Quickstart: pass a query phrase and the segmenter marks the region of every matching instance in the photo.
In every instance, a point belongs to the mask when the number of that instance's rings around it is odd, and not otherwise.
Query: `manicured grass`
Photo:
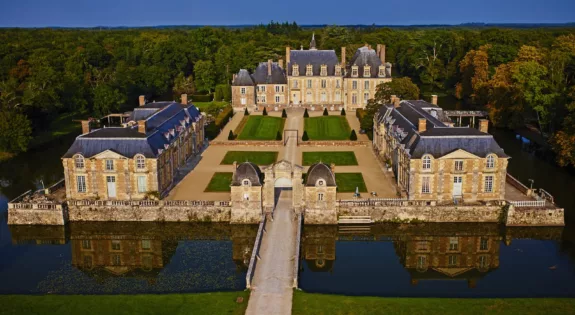
[[[240,127],[243,126],[243,128],[237,130],[236,134],[238,134],[237,139],[240,140],[275,140],[276,138],[277,132],[283,133],[283,131],[285,120],[284,118],[267,116],[244,116],[245,121],[240,122]]]
[[[519,298],[515,299],[487,298],[398,298],[366,297],[314,294],[298,291],[294,291],[292,314],[297,315],[308,315],[325,314],[333,315],[352,314],[356,315],[369,314],[438,314],[442,315],[479,314],[573,314],[575,310],[575,299],[561,298]]]
[[[231,191],[230,187],[232,179],[233,173],[229,172],[216,172],[212,177],[208,185],[205,190],[205,192],[227,192]]]
[[[331,151],[329,152],[303,152],[303,165],[307,166],[320,161],[329,165],[332,163],[342,166],[349,165],[358,165],[358,163],[354,152],[350,151]]]
[[[322,116],[318,117],[304,118],[304,127],[311,141],[312,140],[348,140],[351,132],[347,119],[343,116]]]
[[[230,103],[228,102],[217,101],[215,102],[198,102],[192,101],[192,104],[198,108],[200,109],[204,109],[209,107],[212,106],[222,107],[222,108],[228,105]]]
[[[85,315],[92,314],[223,314],[244,314],[248,303],[249,291],[242,291],[238,292],[223,292],[188,294],[167,294],[159,295],[155,294],[135,295],[46,295],[42,296],[28,295],[0,295],[0,302],[3,314],[81,314]],[[235,302],[238,297],[244,298],[242,303]]]
[[[337,187],[337,192],[355,192],[357,186],[359,191],[360,192],[367,192],[367,190],[363,177],[361,173],[336,173],[335,175]]]
[[[247,161],[252,162],[258,165],[267,165],[275,163],[277,159],[278,152],[272,151],[228,151],[220,164],[231,165],[235,161],[239,163],[245,162]]]

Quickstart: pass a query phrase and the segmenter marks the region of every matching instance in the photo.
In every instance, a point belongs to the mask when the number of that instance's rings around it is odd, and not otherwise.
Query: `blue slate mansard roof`
[[[314,76],[319,76],[321,71],[321,65],[327,65],[327,75],[332,77],[335,73],[335,66],[340,63],[334,50],[290,50],[290,61],[288,65],[288,74],[292,76],[292,66],[297,64],[299,68],[299,72],[300,76],[306,76],[306,67],[308,64],[312,66]]]
[[[272,69],[271,76],[268,75],[268,62],[261,62],[256,69],[252,77],[256,84],[286,84],[287,82],[286,77],[285,70],[283,69],[275,62],[272,63]]]
[[[129,127],[113,127],[100,129],[78,136],[62,158],[70,158],[76,154],[80,154],[88,158],[108,150],[115,152],[127,158],[132,158],[137,154],[142,154],[147,158],[155,158],[169,145],[175,141],[181,133],[193,123],[200,119],[201,114],[194,105],[185,105],[173,102],[162,102],[148,104],[135,109],[129,120],[135,122],[142,120],[146,120],[146,133],[139,133],[137,124]],[[150,108],[156,109],[153,113],[149,114]]]
[[[238,73],[232,82],[232,86],[254,86],[255,84],[253,79],[248,70],[244,69],[240,69]]]

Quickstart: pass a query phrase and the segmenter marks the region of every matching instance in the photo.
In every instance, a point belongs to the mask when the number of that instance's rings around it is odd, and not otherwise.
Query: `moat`
[[[512,157],[508,171],[524,183],[533,178],[535,187],[542,187],[554,195],[556,200],[566,211],[566,227],[505,228],[496,224],[428,224],[413,225],[381,224],[351,228],[344,226],[305,227],[302,232],[299,285],[305,291],[357,295],[400,296],[575,296],[575,288],[571,285],[575,279],[575,231],[571,213],[575,207],[575,176],[522,149],[522,144],[513,133],[494,130],[493,134]],[[88,293],[103,294],[136,293],[199,292],[241,290],[245,288],[245,278],[257,227],[209,223],[71,223],[63,227],[7,226],[7,201],[28,189],[37,189],[58,179],[62,171],[60,157],[70,144],[68,138],[45,149],[25,154],[0,166],[0,294],[52,293],[61,294]],[[418,258],[427,255],[425,260]]]

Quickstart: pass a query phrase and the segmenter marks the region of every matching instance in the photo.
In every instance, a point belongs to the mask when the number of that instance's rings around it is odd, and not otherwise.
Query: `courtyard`
[[[349,140],[351,129],[345,116],[338,116],[335,115],[331,116],[308,117],[304,119],[304,129],[307,133],[310,140]]]

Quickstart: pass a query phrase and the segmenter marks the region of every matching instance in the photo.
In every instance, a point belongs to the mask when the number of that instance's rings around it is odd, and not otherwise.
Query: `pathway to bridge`
[[[283,190],[274,211],[273,220],[268,221],[266,225],[266,232],[263,237],[260,250],[260,259],[255,269],[251,293],[246,314],[250,315],[285,314],[291,314],[293,293],[294,264],[296,264],[296,242],[297,222],[293,211],[291,191]],[[292,137],[288,140],[284,154],[284,159],[294,164],[297,153],[297,138]],[[285,128],[298,129],[304,118],[300,115],[288,115]]]

